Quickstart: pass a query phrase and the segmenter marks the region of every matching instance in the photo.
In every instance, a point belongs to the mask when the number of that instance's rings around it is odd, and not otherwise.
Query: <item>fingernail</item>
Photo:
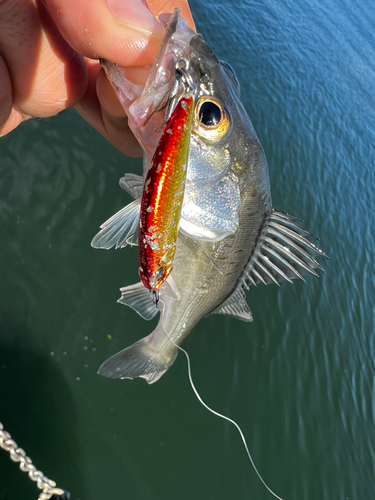
[[[154,35],[163,36],[164,30],[160,24],[157,21],[149,9],[139,0],[107,0],[108,7],[118,22],[124,26],[129,27],[139,32],[148,36]]]

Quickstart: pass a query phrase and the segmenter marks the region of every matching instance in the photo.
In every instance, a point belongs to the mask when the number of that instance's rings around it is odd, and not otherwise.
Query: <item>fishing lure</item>
[[[180,99],[174,109],[167,123],[154,155],[148,172],[145,181],[141,205],[139,227],[139,258],[140,264],[139,271],[140,277],[145,287],[154,292],[156,302],[158,295],[158,290],[172,271],[173,260],[176,248],[176,244],[183,201],[188,160],[190,139],[194,110],[194,95],[187,95]]]

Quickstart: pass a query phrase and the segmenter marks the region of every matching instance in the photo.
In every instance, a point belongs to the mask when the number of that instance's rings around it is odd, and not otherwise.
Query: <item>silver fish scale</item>
[[[230,234],[234,233],[238,225],[238,214],[241,202],[237,177],[233,175],[228,174],[212,185],[207,186],[198,190],[195,186],[191,187],[187,185],[182,212],[183,219],[219,233]]]

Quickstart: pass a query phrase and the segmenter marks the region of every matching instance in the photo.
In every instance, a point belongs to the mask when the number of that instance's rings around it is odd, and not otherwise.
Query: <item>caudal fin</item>
[[[150,384],[156,382],[168,369],[173,363],[177,355],[178,349],[167,339],[163,343],[165,347],[158,352],[150,346],[150,341],[154,336],[155,332],[149,335],[111,357],[102,364],[97,373],[109,378],[132,379],[139,377],[143,378]]]

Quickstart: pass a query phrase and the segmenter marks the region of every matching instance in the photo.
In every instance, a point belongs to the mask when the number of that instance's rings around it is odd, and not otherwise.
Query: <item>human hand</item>
[[[23,121],[33,117],[49,117],[74,105],[84,119],[121,151],[129,156],[141,156],[142,151],[128,126],[126,116],[100,66],[97,58],[103,58],[129,68],[127,76],[137,83],[144,83],[160,45],[164,31],[153,16],[172,11],[178,6],[190,27],[194,28],[194,23],[186,0],[148,0],[148,7],[140,0],[48,0],[3,0],[0,4],[0,136],[10,133]]]

